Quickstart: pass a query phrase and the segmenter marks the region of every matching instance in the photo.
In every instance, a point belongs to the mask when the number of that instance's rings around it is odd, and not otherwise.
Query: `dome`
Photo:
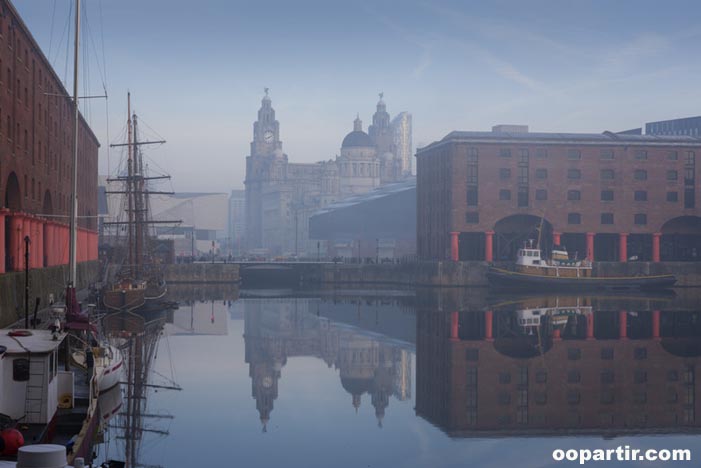
[[[347,135],[343,140],[342,144],[342,148],[355,147],[373,147],[374,145],[372,140],[368,134],[362,131],[353,131]]]
[[[370,391],[371,385],[371,380],[367,379],[342,377],[341,380],[342,387],[349,393],[352,395],[362,395],[362,394]]]

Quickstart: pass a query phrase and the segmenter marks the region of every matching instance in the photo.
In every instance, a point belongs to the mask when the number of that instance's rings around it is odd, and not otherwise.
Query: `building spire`
[[[355,120],[354,121],[354,131],[362,131],[362,122],[359,117],[359,113],[358,113]]]

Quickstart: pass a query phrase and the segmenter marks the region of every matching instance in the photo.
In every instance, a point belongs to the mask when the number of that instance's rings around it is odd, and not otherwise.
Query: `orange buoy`
[[[23,436],[20,431],[13,429],[6,429],[0,432],[0,454],[8,456],[17,455],[18,449],[24,445],[24,440]]]

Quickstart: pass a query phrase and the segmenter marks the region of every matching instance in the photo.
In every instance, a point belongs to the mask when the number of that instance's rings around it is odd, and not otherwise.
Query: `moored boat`
[[[533,246],[533,242],[529,241],[517,253],[516,263],[510,268],[502,268],[495,266],[490,266],[487,275],[490,284],[497,287],[517,289],[595,289],[658,289],[671,288],[676,282],[675,275],[599,276],[595,275],[592,263],[586,259],[580,260],[575,258],[571,258],[564,248],[557,246],[553,249],[553,253],[550,259],[543,258],[540,248]]]

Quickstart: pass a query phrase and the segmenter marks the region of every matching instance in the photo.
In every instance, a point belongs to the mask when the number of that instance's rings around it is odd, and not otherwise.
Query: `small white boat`
[[[106,345],[90,348],[93,354],[94,364],[94,372],[97,382],[99,393],[105,392],[116,386],[122,380],[124,365],[124,360],[120,351],[115,347],[111,345],[105,344]],[[82,368],[87,369],[86,356],[87,349],[75,350],[72,353],[72,358],[75,363]]]

